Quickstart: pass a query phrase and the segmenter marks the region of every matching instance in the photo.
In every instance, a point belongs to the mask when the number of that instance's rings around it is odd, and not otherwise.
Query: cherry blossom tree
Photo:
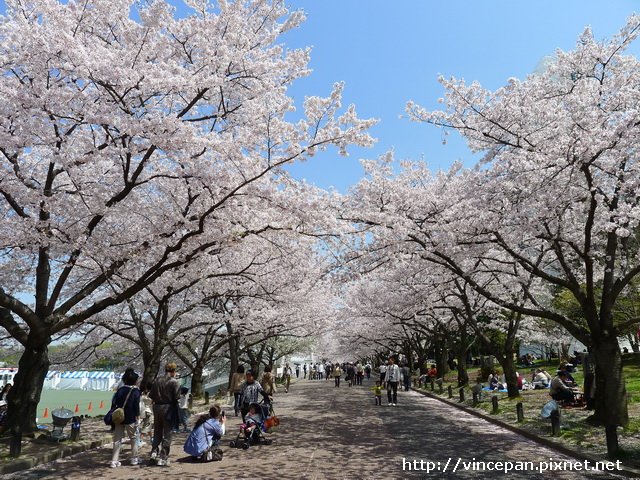
[[[609,41],[596,41],[589,29],[584,30],[574,51],[559,51],[545,69],[522,80],[510,79],[506,86],[493,92],[457,79],[441,80],[446,90],[446,110],[430,112],[410,102],[407,109],[414,119],[458,131],[466,138],[472,151],[485,152],[484,167],[468,185],[465,205],[476,217],[465,216],[467,239],[473,234],[473,242],[489,244],[550,287],[563,288],[571,292],[583,312],[585,323],[566,316],[535,296],[530,296],[531,306],[518,306],[503,298],[502,303],[513,310],[555,321],[592,349],[596,363],[596,419],[606,426],[609,454],[618,452],[616,427],[628,422],[626,394],[618,337],[626,325],[614,323],[614,312],[623,292],[640,272],[637,243],[640,212],[637,148],[640,129],[638,84],[640,72],[638,59],[624,53],[640,32],[640,17],[633,15],[618,34]]]
[[[7,0],[0,26],[2,116],[0,121],[1,197],[0,325],[25,348],[9,403],[9,422],[13,432],[35,429],[36,408],[49,362],[47,352],[52,336],[87,322],[89,318],[137,294],[168,272],[184,266],[203,255],[214,254],[252,230],[237,219],[252,216],[263,229],[259,205],[279,194],[280,165],[305,158],[333,144],[344,154],[349,144],[370,145],[373,139],[365,132],[375,121],[359,119],[351,105],[341,113],[342,84],[336,84],[328,98],[307,97],[301,119],[293,123],[284,119],[295,107],[286,93],[290,83],[307,74],[308,50],[288,50],[278,43],[280,34],[302,23],[303,13],[287,11],[282,0],[210,1],[186,1],[192,14],[179,18],[165,1],[101,0],[59,2],[52,0]],[[109,283],[117,277],[122,287],[114,292]]]

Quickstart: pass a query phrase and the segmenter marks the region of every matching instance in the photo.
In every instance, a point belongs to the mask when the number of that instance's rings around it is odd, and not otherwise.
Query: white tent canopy
[[[115,372],[105,371],[49,371],[45,378],[44,389],[73,390],[83,390],[106,391],[111,390],[117,382],[117,378]]]

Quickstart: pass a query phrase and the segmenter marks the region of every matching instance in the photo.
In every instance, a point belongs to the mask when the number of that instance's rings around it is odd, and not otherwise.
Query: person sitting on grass
[[[560,372],[564,372],[566,377],[566,379],[565,383],[570,387],[575,387],[576,385],[575,379],[573,377],[569,369],[566,364],[562,363],[558,369],[558,373]]]
[[[553,399],[557,401],[561,401],[569,403],[573,403],[575,398],[574,392],[571,389],[566,383],[567,379],[567,372],[560,371],[556,377],[552,380],[550,394]]]
[[[0,434],[4,433],[5,429],[6,429],[7,419],[7,412],[8,406],[6,401],[2,400],[1,402],[0,400]]]
[[[498,375],[494,371],[494,373],[490,375],[489,382],[489,389],[493,391],[494,390],[501,390],[503,386],[500,382]]]
[[[549,387],[549,380],[548,378],[541,369],[536,369],[533,376],[532,382],[534,389],[545,389]]]

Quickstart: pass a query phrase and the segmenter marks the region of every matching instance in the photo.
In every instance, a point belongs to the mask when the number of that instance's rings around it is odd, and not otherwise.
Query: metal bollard
[[[432,377],[430,381],[431,391],[435,391],[435,379]]]
[[[22,439],[22,434],[21,430],[17,430],[12,432],[11,440],[10,441],[10,445],[9,456],[13,458],[19,457],[21,453]]]
[[[497,396],[492,396],[492,412],[493,414],[497,414],[499,409],[499,401]]]
[[[205,406],[206,405],[210,404],[209,403],[209,392],[205,392],[204,395]]]
[[[477,406],[479,402],[479,394],[475,392],[473,392],[473,401],[472,406]]]
[[[453,394],[452,387],[450,384],[448,387],[448,398],[453,398]]]
[[[75,442],[75,441],[79,441],[80,437],[81,421],[81,417],[77,416],[73,416],[71,422],[71,428],[70,441]]]
[[[461,403],[465,401],[465,398],[464,387],[463,387],[459,389],[459,393],[460,401]]]
[[[560,432],[560,414],[559,410],[556,410],[552,411],[550,416],[551,422],[552,432],[552,436],[559,436]]]
[[[519,423],[524,421],[524,417],[523,404],[522,402],[518,402],[516,405],[517,420]]]

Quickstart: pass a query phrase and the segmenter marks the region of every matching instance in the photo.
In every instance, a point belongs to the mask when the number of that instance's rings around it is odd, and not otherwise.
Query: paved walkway
[[[274,406],[282,424],[271,445],[254,446],[247,450],[228,448],[228,441],[235,437],[238,420],[232,416],[224,444],[224,461],[205,464],[189,462],[181,450],[186,435],[179,435],[174,441],[170,467],[145,466],[126,466],[130,454],[127,448],[123,453],[123,468],[109,469],[110,447],[81,454],[8,477],[17,480],[52,478],[67,480],[106,479],[208,479],[315,480],[368,479],[469,478],[548,479],[621,478],[611,475],[587,473],[583,471],[524,472],[472,471],[472,464],[466,471],[464,462],[515,462],[552,460],[556,462],[572,460],[509,431],[414,392],[399,392],[398,407],[388,407],[385,400],[382,407],[374,406],[368,382],[362,387],[333,387],[333,382],[300,380],[293,384],[289,394],[277,394]],[[146,446],[142,452],[148,455],[150,449]],[[451,472],[457,462],[457,472]],[[435,469],[428,474],[426,468]],[[413,469],[422,466],[421,472]]]

